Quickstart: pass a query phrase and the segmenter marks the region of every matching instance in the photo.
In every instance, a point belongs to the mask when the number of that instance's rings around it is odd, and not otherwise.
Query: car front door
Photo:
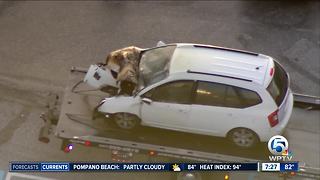
[[[178,130],[182,131],[190,128],[188,123],[191,107],[191,98],[195,82],[191,80],[180,80],[166,83],[152,89],[141,96],[142,100],[141,113],[141,118],[143,123],[147,125],[169,129]]]

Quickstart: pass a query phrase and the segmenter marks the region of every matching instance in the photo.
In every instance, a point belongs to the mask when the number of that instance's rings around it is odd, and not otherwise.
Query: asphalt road
[[[42,1],[15,1],[11,2],[1,1],[0,8],[0,170],[8,170],[8,161],[19,160],[79,160],[84,161],[109,159],[109,152],[101,149],[76,148],[72,154],[65,154],[59,151],[60,140],[53,138],[47,146],[37,141],[38,131],[42,124],[38,117],[44,107],[44,99],[49,91],[62,92],[67,82],[69,69],[74,65],[84,67],[96,62],[103,62],[108,52],[123,47],[134,45],[141,47],[152,47],[160,40],[168,43],[179,42],[187,42],[209,44],[252,51],[269,55],[278,59],[290,73],[292,90],[296,92],[313,95],[320,95],[320,20],[320,3],[315,1],[307,2],[277,2],[231,1],[195,2],[191,1],[157,2],[131,1],[127,2],[83,1]],[[320,115],[316,112],[299,112],[291,125],[288,134],[294,142],[294,146],[298,148],[298,156],[314,166],[319,168],[319,121]],[[125,174],[111,173],[109,174],[94,174],[97,179],[107,178],[114,179],[152,179],[157,178],[154,174]],[[74,176],[64,174],[60,176],[51,175],[63,179],[88,179],[89,174],[82,174]],[[304,154],[303,149],[306,145],[309,153],[318,153],[315,159]],[[158,178],[169,178],[168,174]]]

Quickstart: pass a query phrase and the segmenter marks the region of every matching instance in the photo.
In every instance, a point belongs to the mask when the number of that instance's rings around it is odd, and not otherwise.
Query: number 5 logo
[[[268,148],[271,153],[275,155],[282,155],[282,153],[286,151],[287,149],[288,151],[288,142],[286,138],[282,136],[278,135],[271,137],[268,143]]]

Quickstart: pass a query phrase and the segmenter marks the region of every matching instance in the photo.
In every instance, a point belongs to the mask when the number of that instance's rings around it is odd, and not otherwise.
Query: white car
[[[265,55],[249,52],[206,45],[177,43],[165,45],[145,50],[141,56],[139,67],[139,83],[136,91],[133,96],[118,95],[104,99],[98,107],[98,111],[113,119],[120,128],[131,129],[141,125],[198,134],[209,135],[229,138],[233,143],[241,147],[251,147],[260,141],[265,142],[274,135],[281,134],[288,123],[293,109],[293,96],[289,86],[289,77],[281,65],[271,57]]]

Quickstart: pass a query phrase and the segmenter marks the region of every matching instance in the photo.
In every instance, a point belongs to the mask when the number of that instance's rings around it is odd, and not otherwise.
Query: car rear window
[[[272,80],[267,88],[267,90],[275,101],[278,106],[280,106],[282,103],[286,95],[286,93],[288,89],[288,77],[286,73],[279,63],[275,61],[274,62],[275,66],[274,73],[275,73]]]

